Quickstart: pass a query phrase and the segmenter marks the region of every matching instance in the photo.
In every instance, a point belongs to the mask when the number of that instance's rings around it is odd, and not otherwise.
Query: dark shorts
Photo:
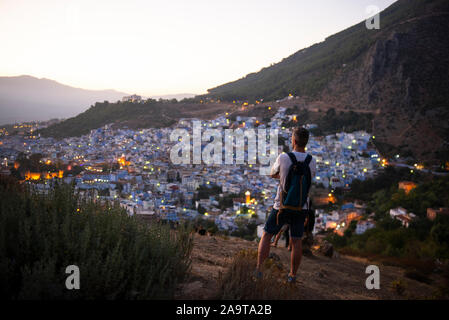
[[[266,222],[264,227],[264,231],[273,235],[278,234],[284,224],[290,224],[290,238],[300,238],[303,236],[304,228],[304,224],[306,216],[304,213],[290,212],[281,214],[279,218],[279,224],[277,224],[276,217],[279,210],[273,209],[272,210]]]

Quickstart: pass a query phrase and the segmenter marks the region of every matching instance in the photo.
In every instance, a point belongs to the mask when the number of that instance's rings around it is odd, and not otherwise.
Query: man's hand
[[[275,179],[279,179],[280,178],[279,173],[277,173],[270,176],[270,177]]]

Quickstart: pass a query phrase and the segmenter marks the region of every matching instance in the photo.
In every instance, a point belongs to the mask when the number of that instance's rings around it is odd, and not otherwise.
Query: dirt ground
[[[298,284],[299,296],[304,299],[431,299],[437,288],[436,284],[442,279],[434,278],[431,286],[405,277],[403,268],[377,264],[361,258],[342,256],[332,258],[326,257],[314,250],[312,256],[304,256],[298,274]],[[176,299],[213,299],[217,297],[220,273],[224,273],[231,263],[233,256],[241,250],[248,249],[257,250],[257,243],[233,237],[201,236],[196,234],[194,238],[194,246],[192,254],[192,268],[187,280],[180,286]],[[380,272],[380,289],[368,290],[365,285],[366,278],[370,275],[365,273],[366,267],[371,264],[379,265]],[[270,250],[279,257],[285,269],[289,270],[290,253],[280,240],[278,247]],[[394,281],[400,281],[403,291],[400,295],[393,287]]]

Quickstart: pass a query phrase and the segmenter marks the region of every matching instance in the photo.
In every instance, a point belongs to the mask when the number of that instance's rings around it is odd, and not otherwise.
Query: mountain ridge
[[[86,89],[61,83],[55,80],[43,77],[41,78],[23,74],[16,76],[0,76],[0,109],[2,112],[0,119],[0,124],[11,123],[25,121],[47,120],[51,118],[66,118],[77,115],[85,111],[97,102],[109,101],[114,102],[131,94],[112,89]],[[59,107],[53,100],[47,103],[40,101],[42,90],[49,90],[49,89],[57,91],[53,94],[61,99],[70,91],[76,94],[80,95],[73,103],[69,103],[68,107],[74,108],[74,112],[66,112],[58,113],[55,109]],[[192,93],[180,93],[178,94],[152,95],[151,99],[159,99],[170,100],[174,99],[181,100],[185,98],[192,98],[196,95]],[[47,112],[40,116],[31,115],[34,107],[39,109],[43,107]],[[20,108],[25,103],[26,117],[21,116],[20,113],[24,113]],[[18,95],[17,91],[26,90],[25,95]],[[57,90],[63,90],[64,94],[59,94]],[[16,110],[15,106],[19,106],[20,110]],[[10,95],[16,96],[11,99]],[[82,97],[88,95],[87,99]],[[141,96],[145,99],[149,97]],[[11,91],[16,93],[12,95]]]
[[[28,75],[0,77],[0,123],[4,124],[24,121],[47,120],[51,118],[64,118],[73,116],[85,110],[97,101],[111,100],[115,101],[121,99],[126,93],[120,92],[112,89],[100,90],[83,89],[60,83],[54,80],[45,78],[39,78]]]
[[[284,91],[276,92],[276,83],[272,83],[273,87],[269,89],[275,93],[267,92],[269,96],[264,96],[262,89],[255,93],[244,86],[250,81],[262,80],[267,77],[273,78],[273,73],[279,71],[282,73],[288,67],[297,67],[293,72],[297,78],[302,72],[313,71],[317,66],[321,68],[326,65],[341,66],[340,61],[344,64],[354,60],[354,57],[359,57],[364,49],[374,42],[386,32],[398,25],[409,21],[436,15],[437,14],[447,14],[449,11],[449,6],[445,1],[439,0],[429,0],[425,1],[413,0],[399,0],[380,13],[381,26],[379,30],[370,30],[366,29],[365,22],[363,21],[330,36],[326,37],[324,41],[316,43],[306,48],[301,49],[280,61],[262,69],[257,72],[250,73],[244,77],[207,90],[209,91],[208,96],[218,97],[225,100],[264,98],[266,100],[274,100],[282,98],[286,96],[290,93],[302,95],[300,88],[297,83],[291,83],[291,79],[283,74],[282,82],[288,84]],[[238,84],[240,91],[232,93],[237,95],[228,97],[225,95]],[[351,43],[352,47],[346,42],[344,46],[340,44],[355,36],[356,41],[361,42],[358,44]],[[309,65],[307,60],[317,60],[314,55],[323,60],[313,61]],[[312,96],[307,90],[303,90],[308,96]],[[238,95],[242,91],[246,93],[241,96]],[[297,61],[297,57],[302,59],[305,61]],[[298,79],[299,83],[304,79]],[[424,10],[424,14],[419,11]],[[437,13],[432,11],[437,9]],[[329,58],[330,54],[334,56]]]
[[[413,0],[399,0],[380,13],[380,30],[367,30],[364,21],[328,37],[324,41],[298,51],[278,63],[242,78],[208,90],[206,97],[227,101],[236,100],[251,101],[263,99],[266,101],[280,99],[290,94],[301,97],[308,104],[326,104],[342,110],[366,109],[376,114],[373,124],[373,133],[376,137],[378,146],[384,154],[392,155],[396,154],[443,162],[449,161],[449,126],[447,122],[449,94],[449,40],[447,33],[449,22],[449,5],[448,1],[434,0],[421,1]]]

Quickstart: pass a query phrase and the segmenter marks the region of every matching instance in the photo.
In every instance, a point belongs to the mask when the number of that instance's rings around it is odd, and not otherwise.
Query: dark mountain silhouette
[[[12,123],[18,121],[47,120],[51,118],[66,118],[83,112],[96,102],[107,100],[114,102],[122,98],[126,93],[118,92],[114,90],[89,90],[77,88],[61,84],[55,81],[43,78],[41,79],[24,75],[26,76],[6,77],[0,77],[0,124]]]
[[[283,98],[290,94],[304,98],[307,106],[315,102],[347,111],[362,109],[376,113],[371,130],[375,135],[380,148],[386,153],[399,153],[425,159],[449,160],[448,144],[449,140],[449,89],[449,38],[446,33],[449,28],[449,0],[399,0],[380,13],[380,30],[368,30],[364,21],[327,38],[322,42],[297,52],[278,63],[243,78],[208,90],[208,97],[226,101],[263,99],[267,101]]]

